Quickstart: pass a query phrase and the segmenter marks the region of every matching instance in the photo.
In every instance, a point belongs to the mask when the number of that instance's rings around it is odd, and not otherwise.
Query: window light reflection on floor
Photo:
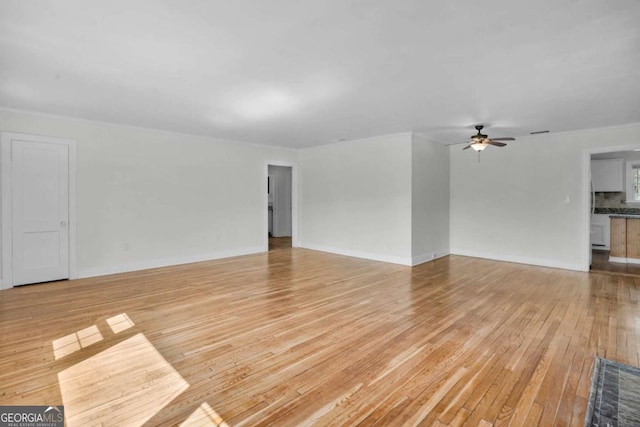
[[[131,328],[134,324],[132,320],[125,313],[121,313],[106,320],[108,324],[112,331],[116,334],[124,330]]]
[[[149,420],[176,397],[187,389],[189,385],[148,340],[143,334],[139,333],[123,341],[60,372],[58,378],[68,426],[102,425],[142,425]]]
[[[92,325],[92,326],[78,331],[53,341],[52,344],[54,352],[54,356],[56,360],[68,355],[102,340],[103,337],[96,325]]]
[[[206,402],[203,402],[182,424],[181,422],[180,427],[230,427],[215,410]]]

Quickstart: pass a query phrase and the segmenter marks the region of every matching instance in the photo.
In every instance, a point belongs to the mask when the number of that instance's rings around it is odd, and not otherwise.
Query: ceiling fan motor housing
[[[480,141],[485,139],[489,136],[488,135],[482,134],[481,131],[482,130],[484,126],[482,125],[476,125],[475,127],[478,132],[477,134],[472,136],[471,139],[475,141]]]

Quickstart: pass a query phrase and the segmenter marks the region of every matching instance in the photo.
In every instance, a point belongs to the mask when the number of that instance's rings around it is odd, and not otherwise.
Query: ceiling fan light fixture
[[[481,143],[476,143],[471,145],[471,148],[479,152],[484,150],[489,144],[485,142]]]
[[[476,135],[471,136],[471,141],[462,149],[465,150],[471,148],[478,152],[482,151],[489,145],[500,147],[506,146],[507,144],[501,141],[515,141],[515,138],[511,137],[492,138],[490,139],[487,135],[480,133],[484,126],[482,125],[476,125],[475,127],[477,131]]]

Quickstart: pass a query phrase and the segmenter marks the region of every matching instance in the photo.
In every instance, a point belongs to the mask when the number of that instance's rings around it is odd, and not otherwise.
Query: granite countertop
[[[596,207],[594,213],[597,214],[622,215],[640,215],[640,208],[608,208]]]
[[[622,214],[610,214],[612,215],[608,215],[612,218],[623,218],[636,219],[640,219],[640,215],[632,215],[626,214],[628,215]]]

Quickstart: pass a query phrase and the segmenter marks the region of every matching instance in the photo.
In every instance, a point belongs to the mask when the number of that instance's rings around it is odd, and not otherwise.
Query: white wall
[[[313,249],[403,264],[411,264],[411,134],[399,134],[339,143],[302,150],[298,153],[301,175],[301,246]]]
[[[585,268],[584,260],[588,241],[585,231],[588,226],[588,198],[585,167],[585,150],[597,147],[609,147],[637,144],[640,148],[640,124],[626,126],[612,127],[569,133],[539,135],[521,138],[504,148],[489,147],[481,154],[481,163],[477,162],[477,154],[471,150],[461,151],[462,145],[450,146],[451,160],[451,253],[580,270]]]
[[[264,247],[264,165],[267,160],[295,161],[295,151],[224,141],[216,139],[86,121],[0,110],[0,130],[68,138],[77,140],[77,231],[78,275],[87,276],[263,251]]]
[[[297,161],[300,166],[300,244],[309,248],[410,265],[430,253],[446,250],[447,203],[446,168],[450,166],[450,244],[452,253],[575,269],[582,269],[587,239],[588,202],[583,168],[585,149],[640,144],[640,125],[605,128],[579,132],[524,137],[502,149],[488,147],[478,164],[476,152],[462,151],[462,146],[440,147],[409,133],[359,140],[308,149],[299,152],[179,134],[86,121],[0,110],[0,130],[70,138],[77,140],[78,274],[86,276],[264,251],[265,163],[272,160]]]
[[[449,148],[440,144],[434,143],[417,134],[412,135],[412,159],[412,256],[414,265],[449,254],[449,210],[450,176],[449,165],[450,161]]]

